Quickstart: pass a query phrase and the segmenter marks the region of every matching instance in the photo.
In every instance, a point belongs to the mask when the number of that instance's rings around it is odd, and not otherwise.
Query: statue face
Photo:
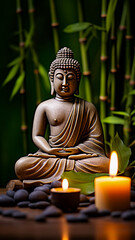
[[[55,69],[54,76],[54,89],[57,94],[62,97],[68,97],[74,95],[74,94],[76,91],[78,87],[78,85],[76,77],[75,71],[71,69],[72,70],[68,69],[70,70],[57,69],[56,71]]]

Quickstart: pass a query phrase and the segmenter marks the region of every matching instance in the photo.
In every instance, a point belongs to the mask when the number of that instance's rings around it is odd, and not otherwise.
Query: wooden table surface
[[[43,239],[46,240],[71,240],[69,239],[84,240],[88,239],[96,240],[100,239],[107,240],[128,240],[135,239],[135,221],[125,221],[119,218],[115,219],[109,216],[105,217],[91,218],[90,217],[88,223],[68,223],[64,215],[58,218],[47,218],[45,222],[37,222],[33,219],[42,212],[42,210],[23,208],[15,207],[11,209],[18,209],[23,212],[27,213],[27,219],[17,219],[0,215],[0,240],[11,240],[9,239],[18,240],[30,239],[37,240]],[[10,209],[8,208],[1,208],[2,209]]]

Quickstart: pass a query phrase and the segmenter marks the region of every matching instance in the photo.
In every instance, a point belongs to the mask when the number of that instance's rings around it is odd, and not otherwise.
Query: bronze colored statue
[[[79,93],[80,67],[78,61],[73,58],[73,53],[69,48],[65,47],[58,51],[56,58],[51,65],[49,75],[51,86],[51,94],[56,96],[55,97],[39,104],[36,110],[33,125],[33,130],[32,137],[35,144],[39,149],[36,153],[21,158],[16,162],[15,169],[16,175],[27,184],[42,184],[52,182],[52,181],[61,179],[61,176],[64,171],[69,171],[71,170],[90,173],[108,172],[109,159],[105,156],[103,140],[103,134],[101,124],[96,110],[93,104],[75,96]],[[44,138],[47,124],[49,123],[50,131],[49,142]]]

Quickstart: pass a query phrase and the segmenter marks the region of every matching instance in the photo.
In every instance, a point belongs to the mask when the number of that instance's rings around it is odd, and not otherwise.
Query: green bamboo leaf
[[[93,27],[98,30],[101,31],[106,31],[106,29],[100,26],[93,24]]]
[[[64,27],[64,32],[68,33],[72,33],[81,31],[87,29],[90,25],[91,27],[91,23],[87,22],[79,22],[81,23],[77,23],[69,25],[65,28]]]
[[[92,26],[91,24],[91,26],[87,28],[83,35],[84,38],[87,38],[90,34],[91,32],[92,34],[92,28],[93,30]]]
[[[131,91],[130,90],[129,95],[135,95],[135,89]]]
[[[41,76],[42,77],[45,88],[49,90],[50,89],[50,85],[49,80],[48,73],[44,67],[43,65],[39,64],[39,65],[38,69]]]
[[[7,65],[9,67],[11,67],[17,64],[21,64],[19,63],[22,62],[23,58],[22,57],[18,57],[16,58]]]
[[[66,178],[68,180],[70,188],[71,187],[76,187],[81,189],[81,193],[88,195],[89,194],[94,192],[94,179],[97,177],[103,176],[107,176],[109,174],[105,173],[97,173],[93,174],[81,172],[68,171],[70,172],[64,172],[61,177],[62,177],[62,179]]]
[[[13,67],[12,68],[9,73],[4,82],[3,81],[3,86],[4,86],[14,78],[19,68],[19,64],[17,64]]]
[[[105,118],[101,121],[104,123],[111,124],[117,124],[124,125],[124,119],[114,116],[109,116]]]
[[[134,140],[130,143],[129,147],[133,147],[135,144],[135,140]]]
[[[116,8],[117,2],[117,0],[110,0],[107,12],[106,24],[106,28],[107,32],[109,31],[112,23],[112,19]]]
[[[131,116],[133,116],[135,113],[135,109],[131,112]]]
[[[135,121],[131,124],[134,126],[135,126]]]
[[[10,45],[10,48],[17,52],[21,51],[20,50],[20,47],[14,45]]]
[[[130,116],[129,113],[121,111],[112,111],[112,114],[114,114],[128,117]]]
[[[112,151],[116,150],[115,151],[117,152],[118,156],[118,168],[120,172],[124,172],[129,162],[129,161],[131,154],[131,149],[125,145],[121,139],[120,138],[118,134],[119,133],[117,133],[112,142]]]
[[[135,166],[135,160],[133,161],[128,165],[131,166]]]
[[[17,79],[15,84],[11,95],[10,100],[14,97],[21,87],[25,77],[25,72],[23,71],[22,73]]]
[[[106,29],[100,26],[90,23],[90,25],[86,30],[83,35],[84,38],[87,38],[90,34],[91,33],[92,33],[92,37],[91,35],[92,39],[93,37],[97,37],[97,30],[100,31],[106,31]]]
[[[94,37],[93,34],[90,36],[89,35],[86,45],[86,51],[87,51],[89,46],[91,42]]]
[[[28,47],[30,45],[32,37],[33,37],[34,30],[34,26],[33,25],[30,29],[30,30],[27,34],[25,31],[26,36],[25,47]]]

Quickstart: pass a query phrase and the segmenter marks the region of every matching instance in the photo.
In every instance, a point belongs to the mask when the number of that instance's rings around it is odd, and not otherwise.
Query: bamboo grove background
[[[50,86],[48,76],[49,66],[54,59],[57,51],[62,47],[67,46],[73,50],[75,58],[80,62],[81,66],[82,76],[80,84],[80,97],[93,102],[98,110],[103,126],[107,154],[109,154],[109,145],[117,132],[124,143],[132,148],[132,160],[135,159],[135,81],[135,42],[134,38],[135,34],[135,21],[133,4],[133,0],[83,0],[85,1],[77,0],[37,0],[18,0],[14,1],[2,0],[0,10],[0,27],[1,31],[0,46],[0,100],[1,106],[0,129],[0,184],[3,188],[10,179],[16,178],[14,171],[14,165],[17,159],[26,154],[37,150],[32,141],[31,136],[33,117],[37,104],[42,101],[51,97],[50,92]]]

